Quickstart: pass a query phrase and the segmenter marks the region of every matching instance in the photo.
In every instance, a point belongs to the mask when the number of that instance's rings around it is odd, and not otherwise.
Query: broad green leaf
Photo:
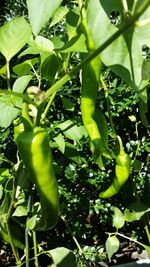
[[[69,42],[59,49],[58,50],[59,52],[64,53],[75,52],[86,53],[87,51],[86,44],[86,40],[84,35],[82,34],[80,35],[78,35],[72,38]]]
[[[1,168],[0,169],[0,183],[2,183],[7,179],[9,178],[10,174],[9,173],[9,169]]]
[[[63,47],[65,43],[63,39],[63,37],[59,36],[54,36],[49,39],[51,40],[53,44],[55,49],[59,49]]]
[[[73,102],[69,99],[63,96],[62,95],[61,101],[62,99],[62,103],[66,110],[70,111],[74,111],[74,106]]]
[[[0,76],[6,76],[7,71],[7,67],[6,64],[0,68]]]
[[[29,13],[29,17],[32,29],[34,35],[37,36],[37,35],[45,24],[53,15],[59,6],[61,4],[62,0],[54,0],[56,1],[50,0],[26,0],[27,4],[28,11]]]
[[[142,81],[143,77],[142,73],[144,60],[142,56],[142,46],[145,45],[150,46],[150,36],[149,25],[147,25],[140,27],[131,28],[123,35],[118,38],[106,49],[105,49],[101,55],[102,60],[104,64],[108,66],[118,75],[129,85],[133,87],[138,93],[140,96],[140,90],[143,89]],[[109,9],[107,1],[101,0],[89,0],[87,16],[88,26],[92,37],[96,47],[98,47],[116,31],[117,27],[111,23],[109,16],[112,11],[116,10],[112,9],[114,0],[109,0]],[[142,20],[150,17],[150,8],[148,8],[140,18]],[[148,83],[148,79],[144,84]]]
[[[0,97],[0,127],[4,127],[5,128],[9,127],[13,120],[17,117],[20,112],[20,110],[22,103],[22,98],[14,96],[9,95],[5,95]],[[27,75],[21,77],[16,80],[13,86],[13,91],[16,92],[23,93],[32,77],[31,75]]]
[[[27,206],[24,206],[21,205],[17,206],[17,207],[13,213],[12,216],[20,217],[25,216],[27,216]]]
[[[106,241],[105,245],[106,247],[106,251],[108,255],[109,260],[111,259],[112,255],[118,251],[120,243],[119,242],[118,238],[115,236],[109,236]]]
[[[77,267],[76,258],[73,252],[70,250],[64,247],[58,247],[56,248],[48,251],[50,254],[52,258],[55,265],[55,266],[60,267],[66,267],[68,266],[73,267]]]
[[[54,50],[54,46],[52,42],[49,39],[39,35],[34,39],[30,39],[29,44],[28,42],[29,46],[29,47],[22,52],[19,56],[20,57],[31,54],[33,54],[33,55],[46,53],[48,54],[52,52]]]
[[[69,120],[66,121],[58,125],[57,127],[61,129],[66,137],[72,140],[74,140],[78,141],[82,138],[87,136],[87,133],[83,125],[79,126],[76,123],[76,122]]]
[[[64,155],[65,147],[65,142],[64,137],[61,133],[55,137],[54,138],[54,139],[58,146],[58,148]]]
[[[131,222],[135,221],[140,220],[143,215],[148,211],[150,211],[150,208],[149,210],[136,212],[137,211],[130,211],[127,209],[125,209],[124,213],[124,217],[126,221]]]
[[[78,164],[82,164],[83,160],[80,155],[79,150],[78,152],[74,145],[68,142],[66,142],[65,145],[65,150],[64,155],[69,159],[74,162]]]
[[[71,10],[70,10],[67,15],[66,18],[66,26],[68,37],[69,40],[73,39],[72,38],[77,36],[78,34],[77,30],[77,26],[79,23],[80,14],[80,10],[79,8],[75,8]]]
[[[17,117],[20,112],[20,110],[16,107],[14,107],[14,103],[12,103],[12,101],[11,96],[7,95],[8,96],[4,96],[0,97],[0,127],[6,128],[9,127],[13,120]],[[20,99],[19,102],[20,104]]]
[[[31,41],[30,46],[36,49],[37,49],[38,52],[52,52],[54,48],[53,44],[49,39],[39,35],[34,39],[36,40]]]
[[[15,18],[9,22],[0,27],[0,51],[5,57],[7,61],[11,61],[9,60],[20,51],[20,49],[24,47],[24,46],[28,41],[31,35],[31,29],[29,25],[26,20],[22,17],[17,17],[19,18]]]
[[[146,206],[146,205],[139,201],[135,201],[137,202],[132,203],[129,207],[125,209],[124,213],[124,217],[126,221],[130,222],[138,220],[140,220],[142,216],[146,213],[150,211],[150,208]]]
[[[51,27],[55,25],[61,21],[66,15],[69,11],[69,9],[65,6],[61,6],[55,11],[57,12],[55,12],[49,27]]]
[[[27,222],[27,227],[31,230],[35,227],[37,218],[37,215],[35,215],[31,217]]]
[[[60,65],[60,61],[58,57],[54,54],[50,54],[43,63],[41,69],[42,76],[48,80],[52,83],[53,83],[54,79]]]
[[[13,85],[13,90],[14,92],[23,93],[31,79],[32,79],[32,75],[24,75],[26,76],[22,76],[17,79]]]
[[[38,59],[36,58],[32,59],[26,60],[25,61],[13,67],[13,72],[16,74],[20,76],[25,75],[31,70],[33,66],[37,63]]]
[[[113,207],[112,210],[114,211],[113,220],[113,226],[117,228],[117,229],[122,228],[125,222],[125,219],[123,214],[117,207]]]
[[[141,170],[142,166],[142,162],[136,159],[136,161],[135,159],[132,165],[132,166],[134,170],[135,171],[139,172]]]

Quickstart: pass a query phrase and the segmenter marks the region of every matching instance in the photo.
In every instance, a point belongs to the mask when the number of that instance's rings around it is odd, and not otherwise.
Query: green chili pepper
[[[40,127],[36,127],[31,130],[26,130],[19,134],[16,139],[16,144],[17,144],[20,156],[24,164],[31,181],[35,184],[38,191],[41,205],[41,217],[38,219],[34,229],[37,230],[46,230],[54,227],[57,222],[58,218],[58,210],[59,202],[57,181],[56,180],[54,171],[52,155],[50,150],[48,134],[46,129]]]
[[[99,56],[98,56],[84,66],[82,70],[82,82],[81,103],[81,111],[83,123],[87,131],[90,138],[90,145],[94,156],[96,161],[100,156],[101,155],[105,156],[106,157],[111,158],[104,145],[97,121],[96,120],[96,110],[95,106],[96,106],[97,95],[99,87],[99,83],[101,70],[101,60]],[[86,39],[87,49],[89,53],[95,49],[86,21],[86,11],[84,6],[83,5],[81,12],[81,16],[82,20],[81,25],[81,29],[85,35]]]
[[[115,177],[112,183],[109,188],[105,191],[100,193],[99,196],[99,197],[104,198],[108,198],[113,196],[117,194],[128,179],[130,173],[131,159],[128,154],[125,153],[123,147],[121,138],[118,136],[117,136],[119,143],[120,148],[120,152],[116,159],[116,164],[117,162],[115,169]]]

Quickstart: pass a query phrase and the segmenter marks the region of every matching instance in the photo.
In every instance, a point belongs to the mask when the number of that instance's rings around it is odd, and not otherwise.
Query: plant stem
[[[65,216],[61,216],[61,218],[64,222],[67,228],[75,243],[78,249],[80,254],[81,254],[84,259],[84,260],[88,267],[90,265],[88,264],[86,259],[83,253],[82,249],[75,236],[69,226],[67,222],[64,217]]]
[[[25,236],[26,253],[26,267],[29,267],[29,236],[28,233],[29,235],[28,230],[29,230],[27,225],[27,221],[26,223]],[[27,214],[28,216],[31,211],[32,204],[31,201],[31,196],[30,194],[28,201],[27,212]],[[28,222],[28,217],[27,220]]]
[[[44,121],[47,115],[49,109],[54,99],[57,92],[54,92],[50,98],[45,109],[44,110],[43,114],[42,112],[42,118],[41,116],[42,120],[43,121]]]
[[[36,235],[36,231],[32,231],[33,235],[33,239],[34,251],[35,263],[35,267],[39,267],[38,257],[37,248],[37,242]]]
[[[15,180],[13,184],[12,197],[9,209],[8,208],[7,219],[6,226],[8,234],[9,237],[12,250],[17,264],[17,267],[19,267],[21,263],[18,253],[17,249],[15,247],[14,243],[10,229],[9,222],[12,212],[15,202],[16,187],[15,186],[16,182]]]
[[[10,72],[9,61],[6,61],[7,77],[7,89],[10,90],[11,90],[10,85]]]
[[[114,233],[109,233],[107,234],[113,235],[114,235],[114,234],[124,238],[132,242],[136,243],[141,246],[145,248],[147,247],[149,247],[144,244],[138,241],[124,235],[119,233],[120,232],[116,232]]]
[[[142,14],[147,8],[150,4],[150,0],[145,0],[141,5],[135,14],[127,21],[111,36],[98,48],[82,60],[82,62],[75,67],[68,73],[66,74],[59,80],[47,90],[46,95],[46,99],[47,99],[62,86],[72,77],[79,71],[83,68],[83,66],[89,62],[97,56],[103,51],[113,42],[123,33],[129,29],[136,21]]]

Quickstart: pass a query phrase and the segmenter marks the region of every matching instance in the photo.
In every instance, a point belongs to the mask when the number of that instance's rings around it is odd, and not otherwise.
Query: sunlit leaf
[[[16,55],[20,50],[20,49],[24,47],[24,46],[28,41],[31,35],[31,29],[29,25],[26,20],[22,17],[17,17],[19,18],[15,18],[9,22],[0,27],[0,51],[5,57],[8,62],[14,55]]]

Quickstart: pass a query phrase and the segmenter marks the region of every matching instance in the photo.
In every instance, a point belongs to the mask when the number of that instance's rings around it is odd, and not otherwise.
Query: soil
[[[88,261],[88,263],[87,267],[105,267],[114,266],[120,264],[121,264],[148,258],[147,257],[147,253],[145,250],[141,251],[140,250],[135,244],[129,242],[126,242],[122,243],[120,248],[118,252],[112,258],[111,262],[105,262],[101,261],[95,264],[96,263]],[[3,244],[1,241],[0,243],[0,267],[15,267],[15,261],[11,248],[8,244]],[[41,267],[48,267],[51,263],[51,259],[45,254],[46,255],[42,255],[39,259],[39,262]],[[33,262],[32,264],[30,261],[30,267],[34,267],[35,266]],[[45,248],[46,246],[46,242],[44,242]],[[24,267],[26,266],[24,264],[24,266],[22,265]]]

